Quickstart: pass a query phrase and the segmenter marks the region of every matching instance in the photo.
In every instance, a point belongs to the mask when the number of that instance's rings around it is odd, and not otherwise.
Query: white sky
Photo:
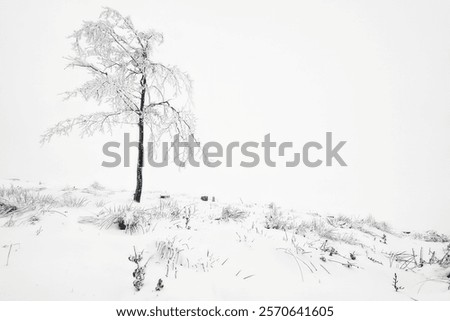
[[[341,153],[349,167],[293,168],[189,168],[181,171],[175,167],[144,170],[145,190],[162,190],[195,194],[214,194],[220,198],[241,197],[245,201],[272,201],[300,209],[332,214],[340,213],[363,216],[370,214],[404,228],[422,229],[433,228],[450,233],[450,18],[450,3],[446,1],[200,1],[21,1],[0,0],[0,177],[62,184],[83,185],[98,181],[108,186],[134,190],[135,168],[104,169],[100,165],[103,159],[102,145],[112,137],[100,136],[80,140],[77,135],[55,139],[50,145],[39,147],[39,135],[57,121],[99,108],[80,100],[63,101],[58,94],[75,87],[81,78],[76,71],[64,70],[65,62],[61,57],[71,55],[69,36],[85,20],[97,19],[102,6],[108,5],[131,17],[141,29],[153,28],[165,34],[166,41],[157,53],[159,61],[177,65],[194,78],[194,99],[200,140],[227,143],[233,141],[261,140],[267,132],[278,142],[292,141],[299,147],[309,140],[324,141],[325,131],[332,131],[336,140],[348,140]]]

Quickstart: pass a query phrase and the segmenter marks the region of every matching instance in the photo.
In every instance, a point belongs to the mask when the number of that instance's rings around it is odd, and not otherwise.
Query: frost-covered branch
[[[129,122],[127,115],[123,116],[128,112],[124,111],[125,112],[117,112],[113,113],[103,112],[99,112],[87,115],[81,115],[77,117],[64,120],[58,123],[54,126],[48,129],[41,137],[41,143],[47,143],[55,136],[68,136],[74,129],[79,129],[81,136],[91,136],[97,132],[111,132],[113,127],[118,124],[137,124],[135,123]]]

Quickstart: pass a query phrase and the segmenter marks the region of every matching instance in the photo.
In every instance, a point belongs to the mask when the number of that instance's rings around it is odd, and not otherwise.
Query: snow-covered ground
[[[225,204],[217,200],[202,201],[199,196],[173,195],[162,200],[160,192],[144,193],[141,205],[131,203],[132,192],[107,190],[97,183],[87,187],[58,187],[15,180],[0,180],[0,203],[16,206],[18,210],[0,208],[0,300],[450,300],[449,279],[450,273],[449,242],[425,242],[426,234],[408,234],[372,219],[359,220],[342,217],[324,217],[317,213],[302,213],[287,209],[281,209],[272,204]],[[135,291],[133,272],[137,266],[128,258],[135,255],[142,253],[141,266],[145,265],[145,277],[141,291]],[[397,275],[399,290],[395,291],[393,284],[394,274]],[[156,287],[161,278],[163,287],[157,291]]]

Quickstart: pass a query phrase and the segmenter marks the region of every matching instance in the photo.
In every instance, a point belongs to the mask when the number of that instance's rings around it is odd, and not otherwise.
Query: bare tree
[[[75,90],[65,93],[66,98],[81,96],[87,100],[95,100],[100,104],[107,104],[111,109],[106,112],[97,112],[62,121],[46,131],[42,137],[41,143],[49,142],[54,135],[67,135],[75,128],[79,128],[81,136],[94,134],[96,132],[110,132],[115,125],[128,124],[137,125],[139,139],[137,169],[137,180],[134,200],[140,203],[143,183],[142,169],[144,164],[144,126],[148,127],[150,141],[157,143],[163,137],[167,135],[171,137],[177,134],[184,140],[194,131],[194,120],[190,111],[191,99],[191,83],[189,76],[175,67],[162,64],[153,60],[154,49],[163,42],[163,35],[152,30],[143,32],[136,29],[129,17],[125,17],[113,9],[105,8],[96,22],[84,22],[83,26],[72,34],[74,55],[67,58],[69,62],[68,67],[85,69],[91,78]]]

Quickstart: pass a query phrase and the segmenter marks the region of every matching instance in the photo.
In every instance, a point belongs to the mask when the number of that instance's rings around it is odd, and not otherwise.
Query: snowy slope
[[[128,191],[110,191],[97,184],[85,188],[48,186],[14,180],[1,180],[0,203],[18,206],[18,210],[0,213],[0,300],[9,300],[450,300],[448,242],[427,242],[417,235],[404,233],[372,219],[360,220],[338,217],[323,217],[316,213],[301,213],[266,204],[224,204],[219,201],[201,201],[199,196],[172,195],[167,199],[160,199],[160,193],[144,193],[142,203],[138,205],[131,204],[132,193]],[[141,266],[146,263],[144,285],[139,292],[133,286],[135,264],[128,259],[135,250],[143,256]],[[392,286],[394,273],[398,278],[399,292]],[[164,286],[159,292],[155,288],[160,278]],[[121,231],[119,222],[127,228]]]

